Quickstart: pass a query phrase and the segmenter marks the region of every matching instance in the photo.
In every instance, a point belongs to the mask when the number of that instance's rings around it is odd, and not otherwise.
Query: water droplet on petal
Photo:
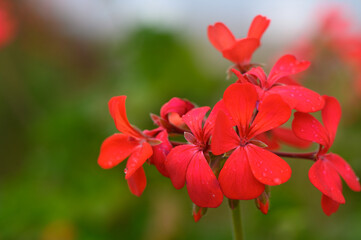
[[[276,178],[272,180],[275,182],[273,183],[277,184],[281,184],[281,179],[280,178]]]
[[[126,173],[127,175],[128,170],[126,167],[124,170],[125,175]]]

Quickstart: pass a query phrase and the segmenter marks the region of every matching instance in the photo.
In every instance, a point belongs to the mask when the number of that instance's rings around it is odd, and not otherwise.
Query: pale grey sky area
[[[271,19],[271,25],[265,36],[270,42],[281,44],[298,38],[303,32],[311,30],[315,25],[317,11],[325,7],[335,5],[344,6],[348,16],[355,18],[360,24],[361,0],[335,0],[331,1],[321,0],[254,0],[250,1],[232,0],[215,1],[197,0],[83,0],[24,0],[30,6],[36,6],[35,10],[45,17],[54,19],[57,24],[69,35],[73,37],[94,41],[112,40],[124,37],[131,30],[139,24],[144,24],[172,29],[184,33],[188,37],[206,40],[206,29],[208,25],[218,21],[224,22],[234,32],[237,37],[243,37],[246,33],[250,23],[254,16],[258,14],[264,15]]]

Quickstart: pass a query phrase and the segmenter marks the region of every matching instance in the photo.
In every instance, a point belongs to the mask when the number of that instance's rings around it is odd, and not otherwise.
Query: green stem
[[[233,227],[234,235],[234,240],[243,240],[242,222],[241,215],[241,207],[239,203],[239,200],[229,200],[232,201],[236,204],[232,205],[235,207],[233,208],[231,208],[232,214]]]

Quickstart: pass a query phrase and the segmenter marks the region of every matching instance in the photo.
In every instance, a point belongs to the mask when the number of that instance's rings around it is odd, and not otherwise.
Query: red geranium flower
[[[291,114],[291,110],[287,104],[277,95],[268,95],[260,104],[257,92],[254,86],[248,83],[241,84],[236,83],[229,86],[226,90],[223,96],[223,101],[232,119],[222,111],[218,113],[213,133],[211,147],[213,154],[219,155],[233,150],[222,169],[218,178],[223,192],[228,198],[244,200],[257,198],[265,189],[265,185],[278,185],[285,182],[290,178],[291,170],[288,164],[282,159],[276,155],[256,145],[257,143],[251,139],[256,136],[271,129],[278,127],[287,121]],[[236,124],[237,132],[232,128]],[[258,113],[254,116],[255,110]]]
[[[340,174],[347,184],[352,190],[357,191],[361,190],[359,181],[355,174],[347,162],[337,154],[331,153],[327,153],[329,149],[332,145],[334,140],[341,115],[341,108],[339,103],[334,97],[324,96],[326,105],[322,111],[322,118],[324,126],[315,118],[309,114],[305,113],[296,112],[292,125],[293,130],[296,135],[302,139],[315,142],[320,144],[320,148],[316,156],[316,161],[310,169],[309,174],[309,179],[314,186],[322,192],[322,198],[321,203],[323,210],[326,215],[330,215],[338,210],[339,204],[345,204],[345,199],[342,193],[342,182],[341,184]]]
[[[324,99],[317,93],[302,86],[292,83],[291,86],[289,76],[304,71],[309,67],[310,63],[309,61],[299,61],[292,55],[284,55],[276,62],[271,71],[267,77],[262,68],[260,67],[253,68],[249,71],[244,76],[235,70],[232,71],[239,77],[238,82],[252,82],[256,87],[261,99],[271,94],[279,94],[283,99],[291,108],[301,112],[313,112],[321,110],[324,105]],[[255,81],[259,78],[259,82]]]
[[[270,20],[263,16],[257,15],[253,20],[249,29],[248,34],[246,38],[236,39],[230,30],[222,23],[218,22],[208,27],[208,37],[213,46],[222,53],[223,57],[224,57],[237,65],[241,70],[246,68],[245,66],[249,65],[253,54],[255,50],[259,47],[260,43],[260,39],[267,28],[270,22]]]
[[[132,126],[130,124],[127,118],[125,104],[126,96],[117,96],[119,97],[114,97],[108,102],[110,113],[114,120],[116,127],[120,132],[109,137],[103,142],[98,159],[98,163],[102,168],[107,169],[114,167],[120,163],[129,156],[126,166],[125,173],[125,178],[132,193],[137,196],[140,196],[144,190],[146,185],[146,179],[143,167],[142,166],[153,154],[152,144],[155,147],[161,143],[158,139],[165,141],[164,132],[160,131],[156,134],[156,138],[149,136]]]
[[[210,107],[200,107],[192,110],[182,117],[184,122],[187,124],[191,131],[184,134],[189,144],[181,145],[173,148],[168,155],[165,164],[172,182],[176,189],[181,189],[187,182],[187,190],[192,202],[198,206],[203,208],[210,207],[214,208],[219,206],[223,200],[223,194],[221,190],[217,179],[209,165],[209,141],[214,124],[215,111],[217,111],[217,107],[215,107],[202,128],[202,124],[203,120]]]

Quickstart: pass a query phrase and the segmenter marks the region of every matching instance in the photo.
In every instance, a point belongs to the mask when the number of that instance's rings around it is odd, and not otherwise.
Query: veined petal
[[[280,126],[286,122],[290,118],[291,114],[291,110],[288,105],[282,99],[279,95],[272,94],[264,98],[264,99],[260,104],[258,109],[258,113],[251,126],[248,136],[249,139],[259,134]]]
[[[342,192],[342,184],[339,176],[335,169],[326,162],[320,159],[319,158],[312,166],[309,171],[309,178],[311,182],[316,188],[329,197],[333,200],[339,203],[345,203],[344,195],[343,197]]]
[[[282,97],[285,102],[289,104],[290,108],[302,112],[315,112],[321,110],[324,106],[325,102],[323,98],[317,93],[311,90],[301,86],[296,86],[277,86],[270,89],[267,93],[270,94],[278,94]]]
[[[256,90],[254,86],[250,84],[246,84],[234,83],[227,88],[224,93],[223,98],[224,103],[233,120],[239,128],[240,134],[241,136],[245,136],[249,126],[254,111],[256,106],[256,103],[258,99],[258,95]]]
[[[294,119],[292,123],[292,129],[296,136],[307,141],[310,141],[318,143],[324,146],[328,149],[329,147],[329,142],[328,135],[325,129],[318,120],[309,114],[307,113],[296,112],[294,115]]]
[[[127,97],[128,96],[122,96],[112,97],[108,103],[109,109],[111,115],[114,120],[116,127],[119,131],[127,135],[137,138],[143,138],[143,137],[142,133],[131,126],[127,118],[125,102]]]
[[[144,143],[136,149],[129,158],[127,162],[126,169],[126,174],[125,178],[128,179],[143,165],[146,160],[152,156],[153,152],[152,148],[150,144],[146,142],[142,142]]]
[[[139,144],[139,143],[136,139],[132,139],[128,136],[123,134],[114,134],[106,139],[101,146],[100,153],[98,159],[98,163],[102,168],[106,169],[111,168],[117,165],[130,155],[135,149]]]
[[[221,52],[226,49],[232,47],[232,46],[236,41],[235,37],[234,36],[230,30],[222,23],[218,22],[213,25],[208,26],[208,32],[207,30],[209,40],[215,48]]]
[[[294,74],[301,72],[305,70],[310,66],[310,62],[308,61],[299,61],[292,55],[287,54],[283,56],[276,62],[271,71],[268,77],[268,86],[270,87],[277,82],[280,78]]]
[[[139,167],[127,180],[128,186],[131,192],[135,195],[139,197],[140,197],[144,190],[146,186],[146,178],[145,173],[143,167]]]
[[[221,186],[223,192],[225,196],[231,199],[248,200],[253,199],[259,196],[265,190],[265,185],[259,182],[254,176],[249,165],[247,155],[243,147],[238,147],[231,155],[227,160],[221,171],[218,179]]]
[[[188,193],[193,203],[200,207],[209,207],[213,208],[217,207],[222,203],[223,199],[223,194],[220,188],[218,181],[207,162],[202,151],[197,151],[199,152],[195,153],[191,161],[188,166],[186,176],[187,187]]]
[[[290,178],[291,174],[291,169],[287,163],[282,159],[276,155],[267,150],[252,144],[245,145],[245,150],[247,154],[249,163],[253,174],[256,179],[262,183],[270,186],[279,185],[285,182]]]
[[[329,216],[338,210],[340,203],[335,201],[328,197],[324,194],[322,194],[321,203],[322,208],[324,212],[327,216]]]
[[[260,15],[257,15],[253,20],[249,29],[248,34],[247,36],[250,38],[255,38],[260,39],[265,31],[268,27],[270,23],[270,20],[264,16]]]
[[[235,63],[240,64],[248,64],[255,50],[259,47],[260,43],[258,39],[254,38],[245,38],[240,40],[239,40],[231,47],[223,50],[222,53],[225,58]]]
[[[194,154],[199,151],[198,147],[194,145],[179,145],[181,146],[174,147],[167,156],[165,164],[168,173],[173,185],[176,189],[180,189],[184,186],[186,178],[186,173],[189,163],[191,160]]]
[[[168,138],[168,134],[166,130],[163,130],[155,137],[163,143],[153,146],[153,154],[150,159],[150,163],[155,165],[159,172],[164,176],[169,177],[169,175],[165,167],[165,163],[166,157],[172,148],[172,146]]]
[[[261,67],[255,67],[257,68],[253,68],[249,70],[246,74],[255,76],[256,77],[259,79],[262,87],[266,87],[267,77],[264,71]]]
[[[323,96],[323,97],[325,101],[325,105],[323,109],[322,110],[322,119],[325,127],[328,133],[330,141],[331,146],[333,142],[336,134],[338,125],[340,121],[341,115],[341,107],[337,99],[333,97],[327,96]]]
[[[230,123],[229,119],[223,111],[220,111],[217,116],[215,126],[212,137],[211,144],[211,149],[213,154],[218,155],[222,154],[231,150],[239,146],[240,144],[240,139],[237,134],[233,128],[232,124]]]
[[[203,126],[202,128],[204,118],[206,114],[210,109],[210,107],[199,107],[201,108],[196,108],[191,110],[186,114],[182,117],[183,121],[185,122],[192,132],[194,136],[199,140],[197,141],[203,142],[203,134],[204,136],[203,130]]]
[[[171,113],[177,113],[180,117],[182,116],[189,111],[194,108],[194,106],[191,102],[187,100],[174,97],[166,103],[161,107],[160,114],[162,118],[167,120],[168,118],[168,114]]]
[[[340,174],[345,181],[351,190],[355,191],[361,191],[360,183],[359,182],[358,178],[348,163],[342,158],[338,155],[333,153],[330,153],[325,155],[325,157],[339,174]]]

